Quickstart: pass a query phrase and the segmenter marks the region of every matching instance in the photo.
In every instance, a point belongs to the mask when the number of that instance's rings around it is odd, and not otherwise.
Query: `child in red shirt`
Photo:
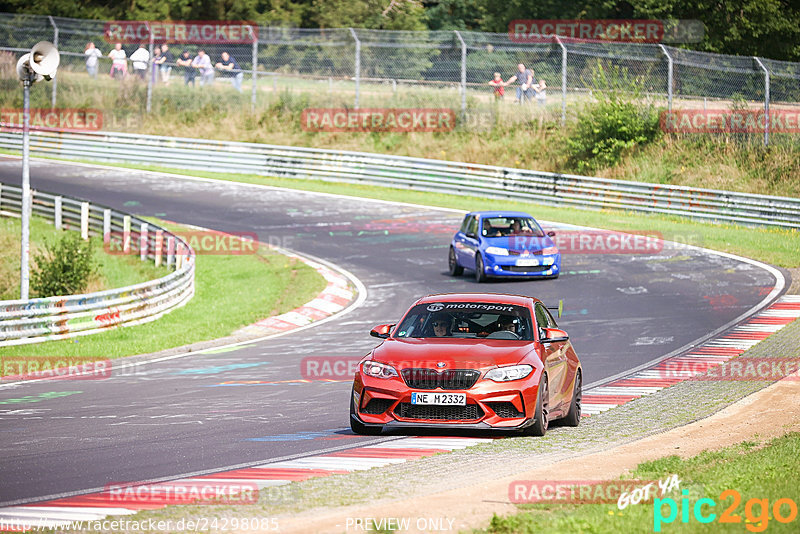
[[[496,100],[503,99],[504,95],[504,88],[506,84],[503,80],[500,73],[494,72],[494,79],[487,83],[494,87],[494,95]]]

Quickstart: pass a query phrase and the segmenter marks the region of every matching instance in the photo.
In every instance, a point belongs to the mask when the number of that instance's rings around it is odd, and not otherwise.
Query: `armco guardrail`
[[[138,324],[154,320],[166,313],[186,303],[194,295],[194,251],[183,239],[158,226],[124,213],[76,199],[35,191],[33,195],[32,213],[52,221],[56,227],[80,231],[83,236],[103,235],[106,240],[119,235],[122,247],[129,247],[144,260],[152,259],[157,265],[163,263],[174,268],[173,272],[161,278],[131,286],[86,294],[8,301],[0,301],[0,346],[18,345],[92,334],[118,326]],[[21,188],[0,183],[0,215],[21,214]]]
[[[31,147],[35,154],[71,158],[159,165],[178,168],[360,183],[445,193],[520,200],[593,209],[616,209],[677,215],[706,220],[734,222],[741,224],[800,228],[800,199],[578,176],[485,165],[377,154],[221,141],[103,132],[34,132],[31,137]],[[21,135],[16,132],[1,132],[0,149],[21,150]]]

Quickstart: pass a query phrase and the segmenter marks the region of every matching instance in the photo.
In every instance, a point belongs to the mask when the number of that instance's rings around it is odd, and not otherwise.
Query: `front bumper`
[[[486,254],[484,260],[485,274],[489,276],[518,277],[541,277],[554,276],[559,274],[561,269],[561,255],[559,254],[543,256],[542,255],[514,256],[511,255],[507,256]],[[533,265],[523,265],[527,263]]]
[[[361,424],[391,427],[468,428],[473,429],[520,429],[533,423],[538,389],[539,373],[535,372],[524,379],[503,383],[480,379],[469,390],[427,390],[410,388],[401,378],[381,379],[366,376],[359,372],[354,382],[353,395],[353,404],[356,408],[354,416]],[[411,392],[432,392],[465,393],[467,407],[443,406],[423,406],[411,404]]]

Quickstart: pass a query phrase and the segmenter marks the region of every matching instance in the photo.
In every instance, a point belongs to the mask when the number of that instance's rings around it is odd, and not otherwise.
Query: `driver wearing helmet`
[[[436,314],[431,319],[431,323],[433,330],[433,337],[447,337],[451,336],[452,319],[447,314]]]

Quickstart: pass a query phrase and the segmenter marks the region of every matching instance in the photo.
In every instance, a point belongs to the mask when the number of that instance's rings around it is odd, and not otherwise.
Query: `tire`
[[[480,254],[476,254],[475,278],[478,283],[483,283],[487,281],[487,277],[484,270],[484,265],[482,257]]]
[[[582,385],[582,374],[580,370],[578,370],[575,380],[570,408],[567,416],[563,418],[563,424],[567,426],[574,427],[579,426],[581,415]]]
[[[351,429],[355,434],[364,435],[378,435],[382,432],[383,428],[381,425],[366,425],[357,420],[353,396],[353,392],[351,392],[350,399],[350,425]]]
[[[450,246],[449,253],[448,263],[449,271],[450,276],[460,276],[463,274],[464,268],[458,264],[455,254],[454,248]]]
[[[540,437],[545,435],[548,427],[549,403],[549,390],[546,376],[543,375],[539,385],[535,413],[535,423],[529,427],[528,432],[531,435]]]

